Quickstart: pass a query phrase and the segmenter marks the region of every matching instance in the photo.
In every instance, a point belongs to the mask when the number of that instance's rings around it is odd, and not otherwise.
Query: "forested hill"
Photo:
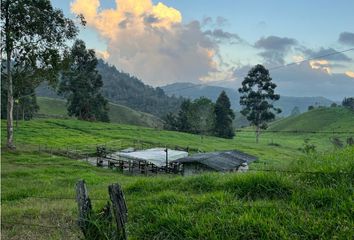
[[[111,66],[100,59],[98,62],[97,69],[102,76],[103,84],[102,92],[104,97],[108,98],[108,101],[129,107],[135,110],[152,114],[159,117],[164,117],[169,111],[178,111],[180,105],[183,99],[180,97],[167,96],[161,88],[154,88],[145,84],[137,78],[121,71],[117,70],[115,66]],[[37,90],[38,96],[59,98],[58,97],[55,92],[46,86],[42,85]]]
[[[103,94],[109,101],[124,105],[136,110],[153,114],[160,117],[165,115],[171,111],[177,111],[182,101],[182,98],[178,98],[167,96],[161,88],[154,88],[145,84],[139,79],[128,74],[117,70],[115,66],[111,66],[100,59],[97,68],[102,77],[104,85],[103,88]]]

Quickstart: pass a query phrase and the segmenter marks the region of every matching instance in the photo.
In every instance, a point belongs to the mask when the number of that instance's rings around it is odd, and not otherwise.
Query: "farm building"
[[[153,148],[144,150],[136,151],[124,151],[115,153],[114,156],[118,156],[121,159],[131,160],[138,161],[146,161],[153,164],[158,167],[161,167],[166,166],[166,160],[168,164],[171,161],[188,156],[188,152],[168,149],[162,148]]]
[[[182,174],[185,176],[196,174],[208,171],[228,172],[241,171],[248,171],[248,164],[256,160],[257,158],[253,156],[243,153],[239,151],[232,150],[230,151],[224,151],[204,153],[197,154],[187,157],[183,157],[170,163],[176,163],[181,165]]]
[[[178,164],[171,163],[171,161],[188,156],[188,152],[184,151],[175,150],[164,148],[153,148],[144,150],[140,150],[136,151],[132,148],[117,152],[116,152],[97,158],[97,165],[103,165],[104,160],[108,162],[108,167],[117,167],[123,171],[127,171],[131,173],[143,173],[145,174],[163,172],[174,173],[178,173]]]

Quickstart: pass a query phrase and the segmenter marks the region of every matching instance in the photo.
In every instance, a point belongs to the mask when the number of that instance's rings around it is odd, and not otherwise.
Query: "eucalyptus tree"
[[[240,89],[239,87],[240,97],[240,105],[244,108],[240,111],[247,119],[250,123],[256,127],[256,142],[258,143],[260,134],[262,129],[266,129],[268,127],[267,123],[275,118],[275,114],[282,111],[278,108],[274,107],[273,102],[280,99],[280,95],[275,94],[275,88],[278,86],[274,83],[273,83],[268,70],[262,65],[258,64],[251,69],[248,74],[243,81]]]
[[[76,37],[78,30],[74,22],[70,19],[65,17],[62,10],[53,8],[50,0],[1,0],[1,58],[4,59],[7,85],[7,148],[15,148],[13,136],[13,111],[14,107],[13,84],[13,77],[12,79],[13,70],[20,69],[24,69],[29,76],[35,76],[36,81],[45,81],[43,80],[55,81],[61,66],[61,54],[65,49],[67,41]],[[85,21],[81,18],[83,23]]]

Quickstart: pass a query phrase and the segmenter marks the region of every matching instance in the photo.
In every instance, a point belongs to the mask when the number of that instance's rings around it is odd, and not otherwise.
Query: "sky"
[[[269,68],[274,81],[278,86],[278,92],[283,95],[294,96],[323,96],[337,101],[354,94],[354,13],[354,0],[335,1],[331,0],[312,1],[246,0],[241,1],[233,0],[164,0],[160,1],[148,0],[52,0],[53,6],[62,9],[65,15],[74,19],[77,14],[83,14],[87,22],[87,26],[81,29],[79,37],[85,41],[88,48],[93,48],[99,56],[122,71],[135,75],[145,83],[154,86],[160,86],[177,82],[201,83],[238,88],[250,68],[257,64],[262,64]],[[287,64],[311,58],[316,59],[289,66]],[[331,54],[337,51],[346,51],[340,54],[319,58],[315,57]]]

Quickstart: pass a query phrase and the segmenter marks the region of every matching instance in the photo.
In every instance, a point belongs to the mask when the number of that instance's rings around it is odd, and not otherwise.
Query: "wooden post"
[[[127,236],[125,228],[125,224],[127,223],[127,208],[123,193],[119,184],[111,184],[113,185],[109,185],[108,189],[113,209],[113,215],[114,215],[117,227],[117,239],[122,239],[126,240]]]
[[[165,149],[166,155],[166,174],[168,171],[168,148]]]
[[[86,188],[85,181],[83,180],[79,180],[76,185],[76,196],[77,194],[76,201],[77,199],[79,213],[78,224],[85,236],[86,237],[87,237],[89,230],[89,223],[90,225],[89,219],[92,209],[91,201],[88,195],[88,192]]]

